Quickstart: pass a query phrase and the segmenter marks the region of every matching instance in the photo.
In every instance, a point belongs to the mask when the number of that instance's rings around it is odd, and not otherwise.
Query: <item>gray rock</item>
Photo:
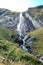
[[[41,56],[39,60],[42,62],[43,62],[43,55],[42,58]]]

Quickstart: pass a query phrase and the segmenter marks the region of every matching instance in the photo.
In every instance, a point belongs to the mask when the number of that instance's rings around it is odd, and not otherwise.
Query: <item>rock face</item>
[[[28,16],[31,20],[34,27],[37,28],[43,27],[43,5],[41,5],[36,7],[30,8],[28,9],[26,13],[28,14]]]
[[[17,23],[18,23],[18,19],[17,14],[19,16],[17,12],[15,16],[15,12],[14,14],[12,11],[5,9],[0,9],[0,25],[2,25],[8,28],[12,28],[16,29]],[[17,17],[17,18],[16,19],[16,17]]]
[[[39,19],[36,18],[36,19],[30,15],[30,14],[26,12],[25,15],[28,19],[30,28],[33,29],[35,28],[39,28],[43,26],[43,22]],[[35,17],[36,17],[36,16],[35,15]]]
[[[16,31],[17,30],[17,25],[19,23],[19,13],[18,12],[13,12],[7,9],[2,9],[0,8],[0,25],[7,27],[8,28],[14,29]],[[23,29],[23,32],[25,30],[26,32],[29,32],[35,30],[36,28],[39,28],[43,26],[43,22],[42,22],[42,19],[38,20],[35,19],[35,18],[33,18],[34,15],[31,15],[29,16],[30,12],[27,12],[27,11],[26,12],[23,12],[23,16],[25,20],[22,26]],[[26,13],[28,13],[26,14]],[[31,9],[30,9],[31,10]],[[33,10],[32,10],[33,11]],[[28,15],[27,15],[28,14]]]
[[[30,18],[25,18],[25,23],[27,26],[27,31],[29,31],[29,32],[34,30],[35,28],[32,23],[33,22],[28,19]]]
[[[16,11],[13,15],[13,12],[9,10],[5,9],[0,9],[0,25],[2,25],[8,28],[13,28],[15,31],[17,27],[17,25],[19,22],[19,13],[16,13]],[[26,29],[26,33],[28,31],[30,31],[34,30],[34,27],[32,23],[29,19],[28,17],[24,16],[23,16],[25,19],[24,24],[23,22],[22,29],[23,27],[25,31]],[[25,16],[25,13],[24,14]]]

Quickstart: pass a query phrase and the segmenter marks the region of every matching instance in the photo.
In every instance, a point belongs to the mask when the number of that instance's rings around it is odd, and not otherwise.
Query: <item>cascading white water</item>
[[[22,17],[22,13],[20,13],[19,20],[19,22],[17,26],[17,31],[20,36],[22,36],[25,31],[25,27],[24,22],[25,20],[23,16]]]
[[[29,38],[28,38],[28,35],[26,35],[26,28],[28,27],[26,26],[27,24],[25,23],[25,18],[23,16],[21,12],[19,17],[19,22],[17,26],[17,31],[20,36],[19,36],[19,40],[22,40],[23,42],[22,42],[23,44],[21,44],[21,47],[24,50],[28,52],[29,51],[31,53],[31,50],[30,49],[28,50],[28,48],[26,48],[26,44],[25,43],[27,42],[25,41],[26,39],[28,40]],[[24,38],[22,39],[22,35]],[[25,35],[26,35],[26,36]]]
[[[17,26],[17,30],[20,36],[21,36],[21,26],[22,20],[21,22],[22,13],[20,13],[19,22]]]

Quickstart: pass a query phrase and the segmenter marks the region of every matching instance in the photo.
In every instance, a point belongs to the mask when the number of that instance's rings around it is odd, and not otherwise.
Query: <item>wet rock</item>
[[[27,48],[29,53],[31,54],[32,53],[31,46],[26,46],[26,48]]]
[[[28,49],[23,45],[20,46],[24,51],[28,51]]]
[[[31,49],[31,46],[26,46],[27,50],[28,48]]]
[[[5,59],[5,58],[2,57],[1,63],[4,63]]]
[[[20,45],[18,46],[23,45],[23,40],[19,38],[16,38],[15,42],[19,44]]]
[[[41,56],[39,60],[42,62],[43,62],[43,56]]]
[[[34,55],[38,58],[40,58],[42,56],[39,54]]]
[[[22,39],[18,39],[19,46],[20,45],[24,44],[23,43],[23,40]]]
[[[32,53],[30,45],[29,47],[27,47],[23,45],[19,46],[25,51],[30,53],[31,54]]]

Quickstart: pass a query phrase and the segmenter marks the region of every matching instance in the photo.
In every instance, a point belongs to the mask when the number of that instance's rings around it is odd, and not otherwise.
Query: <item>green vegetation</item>
[[[13,41],[17,38],[17,35],[18,37],[17,33],[11,30],[9,30],[5,28],[0,26],[0,65],[2,60],[4,61],[2,65],[43,65],[43,63],[42,63],[35,57],[29,54],[29,53],[22,50],[21,49],[20,47],[19,49],[19,45]],[[13,39],[9,37],[9,34],[14,34],[15,35]],[[2,59],[5,58],[5,60]]]
[[[28,11],[28,12],[34,19],[38,19],[39,21],[39,18],[42,22],[43,20],[43,6],[42,8],[40,7],[32,7],[34,8],[30,8]]]
[[[33,54],[39,54],[43,55],[43,26],[42,28],[35,30],[37,31],[30,32],[30,35],[35,37],[36,39],[36,40],[33,45],[34,49],[33,47]]]

